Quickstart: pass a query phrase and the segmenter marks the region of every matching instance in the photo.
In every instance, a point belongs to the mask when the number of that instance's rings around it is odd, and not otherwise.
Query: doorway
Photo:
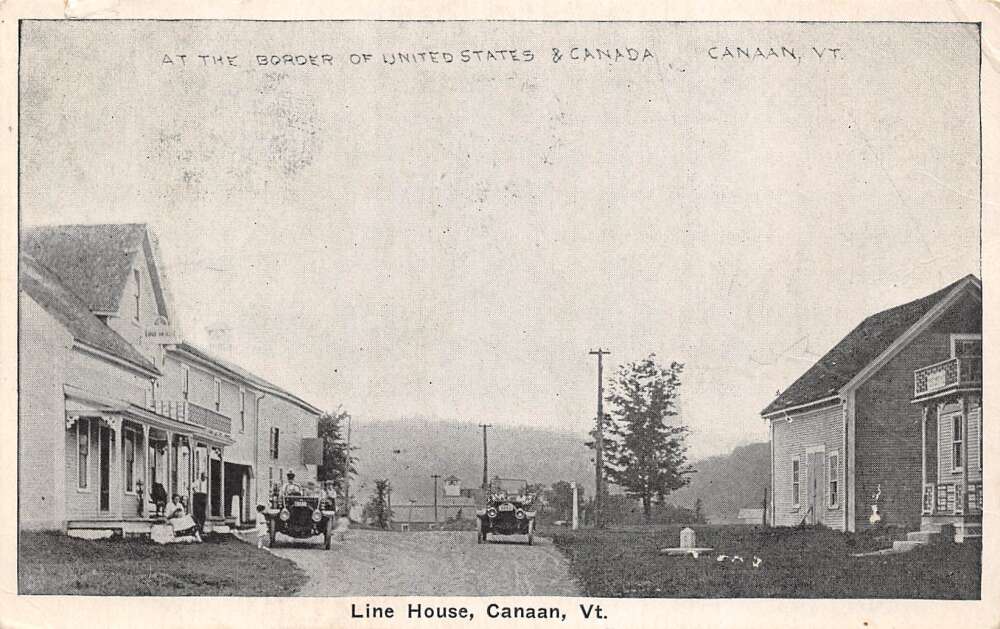
[[[821,515],[824,505],[824,477],[825,473],[824,464],[824,451],[808,452],[808,465],[807,469],[808,477],[808,503],[807,522],[814,525],[823,523]]]

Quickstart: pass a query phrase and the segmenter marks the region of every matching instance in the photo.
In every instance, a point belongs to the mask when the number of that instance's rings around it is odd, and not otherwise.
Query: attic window
[[[133,269],[134,279],[134,292],[135,308],[134,317],[135,321],[140,321],[141,289],[141,277],[138,269]]]

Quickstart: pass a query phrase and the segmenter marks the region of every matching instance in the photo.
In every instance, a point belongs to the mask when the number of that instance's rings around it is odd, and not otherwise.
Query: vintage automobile
[[[270,508],[264,509],[264,514],[268,521],[269,536],[272,547],[278,532],[297,539],[308,538],[322,534],[324,538],[324,548],[330,550],[331,540],[337,517],[335,500],[331,495],[309,487],[305,488],[299,485],[292,485],[272,494]]]
[[[485,507],[476,511],[478,524],[477,529],[477,543],[488,542],[488,534],[511,535],[527,535],[527,544],[532,546],[535,529],[535,511],[533,507],[536,497],[528,491],[527,481],[519,479],[504,479],[494,478],[488,489]]]

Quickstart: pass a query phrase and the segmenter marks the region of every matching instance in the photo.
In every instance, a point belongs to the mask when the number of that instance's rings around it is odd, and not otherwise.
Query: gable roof
[[[790,386],[776,397],[760,414],[765,415],[829,398],[838,394],[841,389],[881,355],[898,339],[962,284],[970,281],[979,287],[979,280],[973,275],[969,275],[923,298],[888,309],[870,316],[864,320]]]
[[[152,265],[151,273],[153,288],[160,314],[167,315],[165,299],[147,227],[144,223],[125,224],[61,225],[26,227],[20,233],[20,248],[58,276],[64,285],[78,296],[93,313],[117,313],[122,295],[138,252],[143,249],[148,264]]]
[[[28,254],[22,253],[19,258],[19,287],[69,331],[75,340],[90,347],[107,353],[117,358],[152,374],[160,375],[155,365],[141,354],[125,339],[94,315],[89,308],[76,294],[63,284],[58,276]]]
[[[290,392],[231,362],[218,357],[187,341],[182,341],[175,346],[178,350],[191,355],[205,362],[211,363],[225,371],[229,372],[234,376],[264,391],[293,403],[307,411],[316,415],[323,415],[322,410]]]

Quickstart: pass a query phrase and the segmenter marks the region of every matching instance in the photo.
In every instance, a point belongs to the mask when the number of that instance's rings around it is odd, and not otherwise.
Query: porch
[[[68,452],[75,452],[75,456],[67,461],[67,485],[77,489],[67,492],[66,530],[81,536],[97,536],[113,533],[124,535],[148,535],[156,524],[164,523],[161,506],[175,494],[181,496],[189,512],[206,532],[225,525],[222,500],[225,470],[223,460],[225,447],[233,443],[228,435],[229,418],[192,404],[174,405],[149,403],[144,406],[98,396],[67,385],[65,426]]]
[[[914,403],[922,406],[922,467],[921,532],[931,535],[953,528],[955,542],[982,537],[983,473],[982,360],[980,356],[954,357],[914,371]]]

